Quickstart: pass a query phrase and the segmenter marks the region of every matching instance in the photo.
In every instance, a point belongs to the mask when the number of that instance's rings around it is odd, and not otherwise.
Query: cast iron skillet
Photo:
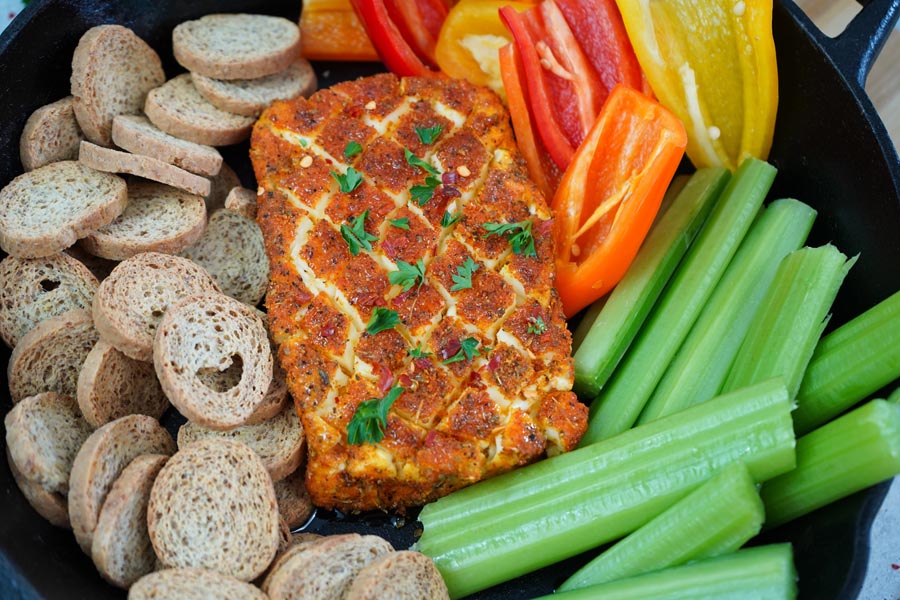
[[[793,196],[813,205],[820,212],[810,244],[834,243],[848,255],[861,254],[836,302],[831,326],[840,325],[900,288],[900,160],[863,89],[864,79],[900,12],[900,0],[874,0],[836,40],[823,36],[791,0],[780,0],[775,9],[774,28],[778,53],[781,96],[775,140],[770,159],[780,170],[772,197]],[[31,4],[0,38],[0,187],[22,171],[18,157],[18,139],[27,116],[36,108],[69,94],[70,58],[81,34],[93,25],[116,22],[130,27],[159,51],[169,77],[180,70],[171,57],[170,31],[178,22],[212,12],[263,12],[297,19],[301,0],[177,0],[141,1],[42,0]],[[124,598],[124,594],[102,582],[88,557],[80,551],[69,531],[52,527],[34,513],[14,485],[5,460],[0,464],[0,598]],[[888,487],[885,483],[765,535],[761,541],[790,541],[794,544],[802,597],[812,599],[856,599],[868,559],[869,528]],[[382,514],[350,519],[335,513],[319,514],[309,526],[311,531],[328,532],[360,531],[383,535],[401,549],[414,540],[417,525],[411,515],[405,524]],[[546,593],[589,558],[587,554],[482,593],[477,597],[502,599],[527,598]],[[377,65],[319,64],[321,85],[381,70]],[[225,157],[249,186],[253,183],[244,144],[226,150]],[[4,375],[0,411],[5,414],[11,406]],[[0,349],[0,363],[6,365],[10,351]],[[884,597],[896,597],[897,590],[884,592]]]

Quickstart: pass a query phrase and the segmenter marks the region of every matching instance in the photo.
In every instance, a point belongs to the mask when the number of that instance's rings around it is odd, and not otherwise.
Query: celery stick
[[[816,212],[805,204],[790,198],[772,202],[757,218],[680,349],[644,409],[638,422],[644,423],[705,401],[715,396],[721,387],[755,314],[774,278],[780,262],[786,255],[802,246],[812,226]]]
[[[805,374],[797,396],[798,408],[794,415],[796,430],[801,435],[826,422],[900,376],[900,291],[891,296],[822,338],[815,350]]]
[[[729,554],[684,565],[573,591],[543,597],[539,600],[732,600],[789,600],[797,597],[796,574],[793,564],[790,544],[779,544],[745,549]]]
[[[418,516],[425,528],[416,548],[434,559],[455,598],[516,577],[630,533],[672,505],[729,463],[742,460],[757,483],[793,468],[794,461],[791,404],[782,382],[775,380],[729,394],[638,428],[598,444],[554,457],[458,491],[426,506]]]
[[[839,288],[856,258],[850,260],[833,246],[828,245],[817,248],[804,248],[790,254],[780,263],[775,279],[757,313],[724,383],[722,391],[732,390],[774,377],[782,377],[792,398],[796,396],[805,370],[828,320],[828,313]]]
[[[557,590],[567,591],[625,578],[686,563],[693,560],[727,554],[736,550],[760,531],[764,518],[764,509],[755,484],[745,466],[739,461],[728,466],[684,498],[594,559],[570,577]]]
[[[574,353],[575,379],[574,390],[583,397],[592,398],[597,395],[635,336],[677,265],[703,224],[730,176],[729,172],[722,167],[697,170],[653,226],[624,277],[611,293],[605,303],[590,308],[573,336],[580,341]]]
[[[888,396],[887,401],[896,404],[900,404],[900,388],[897,388]]]
[[[775,168],[760,160],[746,159],[731,179],[695,242],[676,271],[672,280],[618,368],[592,405],[588,429],[580,444],[587,445],[624,431],[633,426],[668,365],[699,314],[758,212],[775,175]]]
[[[776,526],[900,473],[900,404],[879,400],[874,400],[796,440],[797,468],[763,484],[761,494],[766,506],[766,527]]]

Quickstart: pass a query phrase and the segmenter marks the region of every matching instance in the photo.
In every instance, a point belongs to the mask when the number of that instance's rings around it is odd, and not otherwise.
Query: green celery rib
[[[625,275],[605,301],[592,305],[577,328],[573,338],[579,341],[574,353],[575,380],[574,391],[584,398],[593,398],[598,394],[634,338],[676,267],[699,231],[731,175],[725,168],[709,168],[697,171],[682,188],[651,229],[649,234]],[[676,188],[672,187],[666,195],[670,197]]]
[[[774,377],[782,377],[792,398],[796,396],[804,373],[828,320],[828,313],[840,286],[856,258],[849,259],[832,245],[816,248],[803,248],[788,255],[779,266],[774,281],[754,318],[746,337],[737,354],[721,391],[736,389]]]
[[[801,435],[826,422],[900,376],[900,314],[900,291],[891,296],[822,338],[815,350],[801,384],[797,399],[798,408],[794,415],[797,432]]]
[[[453,597],[459,597],[515,577],[626,535],[667,509],[729,463],[742,460],[757,483],[794,468],[791,404],[781,380],[774,380],[732,393],[635,429],[595,445],[554,457],[456,492],[426,506],[418,517],[425,527],[416,549],[432,557],[444,576]]]
[[[726,187],[695,242],[677,269],[672,280],[619,366],[597,398],[593,400],[588,428],[580,444],[584,446],[622,432],[633,426],[673,357],[693,324],[733,256],[758,212],[775,176],[775,167],[755,159],[746,159]]]
[[[782,600],[793,600],[797,595],[796,577],[790,544],[779,544],[742,549],[737,552],[684,565],[573,591],[545,596],[537,600]]]
[[[756,312],[773,280],[782,258],[803,246],[817,213],[812,208],[794,199],[782,199],[772,203],[758,216],[688,335],[641,414],[638,423],[645,423],[710,399],[719,392]]]
[[[765,483],[761,492],[766,508],[766,526],[771,527],[784,523],[900,473],[900,404],[881,400],[874,400],[796,440],[797,468]]]
[[[888,396],[887,401],[896,404],[900,404],[900,386]]]
[[[728,466],[684,498],[601,554],[570,577],[557,590],[567,591],[625,578],[735,551],[760,531],[764,518],[764,508],[755,484],[745,466],[739,461]]]

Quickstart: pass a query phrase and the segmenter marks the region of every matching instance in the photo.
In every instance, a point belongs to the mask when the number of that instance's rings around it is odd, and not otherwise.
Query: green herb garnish
[[[344,224],[340,226],[341,235],[348,245],[350,251],[353,256],[357,256],[361,249],[372,251],[371,241],[378,241],[378,237],[367,232],[364,227],[365,221],[368,216],[368,209],[360,215],[352,220],[350,225]]]
[[[362,152],[362,146],[358,142],[354,141],[350,141],[345,148],[344,153],[345,158],[349,159],[358,154]]]
[[[416,127],[415,130],[418,137],[422,144],[430,145],[438,138],[443,131],[443,125],[438,125],[425,128]]]
[[[474,261],[473,261],[471,257],[467,257],[463,264],[457,267],[457,272],[451,276],[454,284],[451,288],[451,291],[458,291],[472,287],[472,274],[477,271],[480,265]]]
[[[358,405],[354,414],[347,426],[347,437],[350,444],[359,445],[367,443],[378,443],[384,438],[384,430],[387,424],[387,415],[392,405],[404,390],[401,386],[393,386],[384,398],[375,398],[362,402]]]
[[[420,342],[416,347],[407,350],[408,355],[414,358],[426,358],[433,355],[431,354],[433,353],[425,351],[422,346]]]
[[[454,355],[443,361],[445,365],[466,360],[471,360],[473,357],[482,355],[478,351],[477,347],[479,343],[476,338],[469,337],[460,342],[460,350]]]
[[[532,317],[528,319],[529,323],[527,330],[528,333],[532,334],[539,335],[545,332],[548,327],[540,315],[536,317]]]
[[[482,226],[489,232],[482,237],[487,238],[493,235],[498,235],[505,236],[511,244],[514,253],[518,255],[523,255],[531,257],[536,257],[536,253],[532,231],[532,221],[527,220],[514,223],[505,224],[497,223],[486,223]]]
[[[388,278],[391,284],[401,285],[406,292],[416,285],[417,279],[419,287],[424,283],[425,275],[425,266],[423,260],[419,259],[415,264],[411,264],[404,261],[397,261],[398,270],[388,272]]]
[[[362,175],[352,167],[348,167],[346,172],[343,176],[332,170],[330,173],[339,184],[341,192],[348,193],[356,189],[362,181]]]
[[[391,219],[390,218],[389,223],[393,226],[405,230],[410,230],[409,221],[407,217],[401,217],[403,218]]]
[[[426,178],[424,185],[414,185],[410,190],[411,199],[415,201],[418,206],[422,207],[431,199],[437,186],[441,184],[441,180],[434,176],[428,175]]]
[[[408,149],[404,148],[405,157],[408,164],[417,167],[434,176],[440,175],[439,171],[434,167],[414,154]]]
[[[366,332],[373,335],[383,331],[391,329],[401,322],[398,313],[393,310],[381,307],[375,307],[371,317],[366,327]]]
[[[448,211],[444,213],[444,214],[441,220],[441,227],[449,227],[459,221],[462,215],[461,211],[453,215]]]

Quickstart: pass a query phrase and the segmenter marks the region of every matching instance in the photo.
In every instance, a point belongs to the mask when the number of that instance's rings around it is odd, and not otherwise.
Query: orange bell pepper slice
[[[613,89],[596,121],[565,172],[552,201],[555,223],[557,276],[556,284],[566,316],[570,317],[611,290],[619,281],[633,260],[657,213],[664,194],[682,158],[687,142],[686,130],[680,120],[654,100],[633,89],[619,84]]]
[[[349,0],[304,0],[299,24],[301,32],[301,56],[311,60],[357,61],[379,61],[379,56],[370,41]]]

